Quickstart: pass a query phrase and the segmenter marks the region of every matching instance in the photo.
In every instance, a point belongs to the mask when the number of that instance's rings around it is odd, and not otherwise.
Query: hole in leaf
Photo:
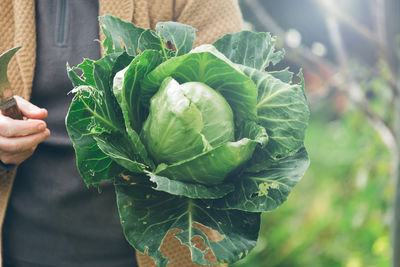
[[[196,245],[193,245],[198,249],[204,252],[207,248],[207,247],[204,240],[201,236],[195,235],[197,236],[193,236],[191,240],[192,243]]]
[[[168,40],[165,44],[167,48],[176,52],[177,50],[174,44],[173,44],[169,41]]]
[[[186,262],[191,262],[191,254],[189,248],[185,245],[183,245],[179,239],[174,235],[183,231],[182,230],[176,229],[171,229],[167,234],[163,241],[162,245],[160,250],[163,256],[171,260],[171,263],[168,265],[177,266],[181,266],[177,263]],[[199,236],[194,236],[191,240],[194,244],[195,247],[203,251],[208,248],[205,245],[203,238]],[[211,262],[218,263],[210,248],[204,257],[206,259]],[[182,253],[177,254],[176,252],[177,250]],[[195,222],[191,225],[194,227]],[[205,233],[208,238],[210,237]],[[172,251],[171,248],[175,248]]]
[[[260,195],[257,193],[252,193],[250,196],[250,198],[254,198]]]
[[[192,226],[200,230],[206,235],[210,242],[218,242],[222,241],[225,237],[225,236],[221,234],[217,231],[209,227],[208,227],[196,222],[193,222]]]

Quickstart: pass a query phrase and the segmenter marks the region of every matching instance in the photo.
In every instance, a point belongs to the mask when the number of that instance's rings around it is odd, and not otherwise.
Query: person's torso
[[[48,110],[49,115],[46,121],[52,133],[50,138],[38,146],[33,156],[23,163],[19,168],[11,196],[3,229],[3,254],[6,266],[21,267],[29,266],[86,267],[128,267],[136,266],[134,249],[128,244],[123,235],[115,202],[115,193],[111,183],[102,186],[103,191],[100,195],[96,189],[86,187],[76,168],[74,151],[66,131],[64,121],[73,95],[67,93],[73,88],[67,76],[66,67],[67,61],[72,66],[79,64],[86,57],[97,60],[100,56],[100,49],[98,41],[98,5],[97,1],[79,0],[41,0],[36,2],[37,44],[37,60],[31,102]]]

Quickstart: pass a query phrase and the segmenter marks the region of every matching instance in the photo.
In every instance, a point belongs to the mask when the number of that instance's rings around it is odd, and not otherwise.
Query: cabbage
[[[68,68],[68,74],[74,86],[74,96],[66,120],[66,127],[75,149],[78,169],[86,184],[101,188],[101,183],[108,180],[114,182],[121,224],[127,240],[135,249],[154,258],[158,266],[166,266],[169,260],[162,255],[159,249],[167,233],[174,228],[180,231],[174,235],[190,249],[193,262],[204,265],[211,264],[204,256],[207,252],[196,247],[191,238],[197,236],[201,237],[220,263],[232,263],[246,256],[256,243],[260,224],[260,213],[275,209],[285,201],[292,189],[304,174],[310,162],[303,144],[309,116],[302,75],[298,74],[300,83],[293,83],[293,74],[288,69],[270,72],[267,68],[283,59],[283,51],[274,51],[275,40],[267,33],[242,32],[225,35],[214,43],[192,49],[196,30],[187,25],[174,22],[157,23],[156,31],[146,30],[108,15],[100,18],[105,39],[103,43],[105,55],[97,62],[86,58],[78,67]],[[213,229],[221,235],[221,240],[210,240],[199,225]]]

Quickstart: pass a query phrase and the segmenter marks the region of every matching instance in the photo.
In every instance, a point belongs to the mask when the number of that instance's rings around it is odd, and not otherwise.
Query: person
[[[0,113],[0,216],[1,248],[0,266],[7,267],[73,266],[88,267],[131,267],[137,265],[134,251],[124,238],[119,221],[112,184],[103,184],[101,195],[94,189],[86,187],[76,168],[74,151],[65,129],[64,122],[72,96],[68,94],[72,86],[67,77],[65,64],[78,65],[84,57],[96,60],[101,57],[101,46],[94,40],[105,38],[99,35],[98,15],[110,14],[145,28],[154,28],[157,22],[173,20],[191,25],[198,29],[195,45],[212,42],[224,34],[241,30],[241,14],[236,0],[122,0],[116,1],[56,0],[24,1],[2,0],[0,4],[0,53],[20,44],[22,48],[10,63],[8,74],[19,107],[25,116],[26,120],[13,120]],[[183,253],[182,246],[171,241],[165,246],[174,260],[172,266],[192,266],[188,250]],[[145,256],[139,256],[139,267],[156,266]]]

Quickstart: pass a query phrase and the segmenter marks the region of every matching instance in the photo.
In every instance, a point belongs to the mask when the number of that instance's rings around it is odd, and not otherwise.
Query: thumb
[[[16,100],[18,106],[21,111],[25,117],[32,119],[38,119],[43,120],[47,118],[47,114],[48,114],[47,110],[43,108],[40,108],[19,96],[14,96]]]

